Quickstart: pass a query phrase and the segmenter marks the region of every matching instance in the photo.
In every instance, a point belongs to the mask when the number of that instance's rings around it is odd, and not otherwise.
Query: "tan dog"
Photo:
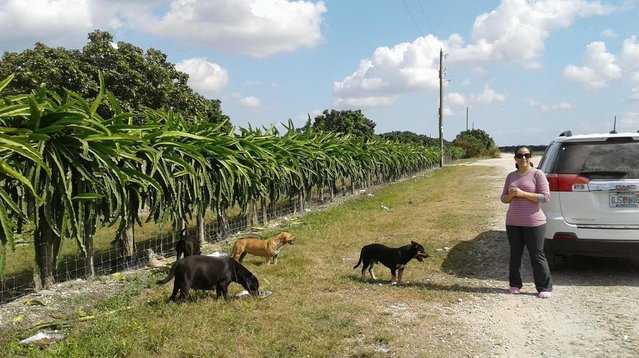
[[[266,263],[269,264],[271,263],[276,264],[278,255],[283,246],[287,244],[293,245],[295,238],[292,234],[285,232],[281,232],[281,233],[271,238],[272,239],[263,240],[255,238],[257,236],[241,238],[236,241],[233,247],[232,256],[236,261],[241,262],[248,252],[253,255],[266,257]]]

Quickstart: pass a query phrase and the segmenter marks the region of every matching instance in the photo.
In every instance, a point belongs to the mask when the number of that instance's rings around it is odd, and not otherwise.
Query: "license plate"
[[[613,192],[609,194],[609,206],[612,208],[639,208],[639,193],[630,192],[628,193],[623,193]]]

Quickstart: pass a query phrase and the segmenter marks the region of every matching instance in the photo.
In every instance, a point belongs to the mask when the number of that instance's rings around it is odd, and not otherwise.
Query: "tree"
[[[216,99],[208,99],[196,93],[187,85],[188,75],[177,70],[174,64],[167,61],[167,56],[160,51],[152,48],[145,51],[129,43],[120,41],[115,45],[111,33],[96,30],[88,35],[88,41],[81,51],[61,48],[51,48],[41,43],[36,43],[33,49],[28,49],[18,53],[14,52],[5,53],[0,61],[0,79],[15,75],[11,87],[6,89],[5,95],[25,93],[38,89],[41,84],[46,84],[47,88],[60,94],[66,89],[77,93],[86,98],[94,98],[99,90],[98,72],[102,71],[105,82],[111,92],[119,101],[122,110],[129,112],[138,112],[148,108],[170,110],[181,114],[190,121],[201,120],[217,123],[230,119],[221,110],[221,102]],[[97,112],[106,117],[113,112],[106,103]]]
[[[419,144],[427,146],[439,146],[439,139],[435,138],[422,134],[417,134],[413,132],[409,131],[393,131],[381,134],[380,135],[381,137],[401,142],[402,143],[410,143]],[[444,140],[445,146],[451,143],[445,140]]]
[[[350,110],[341,111],[333,110],[324,110],[322,114],[316,116],[312,124],[312,128],[321,130],[347,134],[352,134],[356,136],[367,137],[372,137],[374,134],[375,122],[369,119],[359,110],[354,111]]]
[[[456,137],[453,144],[464,149],[466,157],[485,156],[499,156],[499,149],[497,148],[495,143],[488,133],[480,129],[461,131]]]

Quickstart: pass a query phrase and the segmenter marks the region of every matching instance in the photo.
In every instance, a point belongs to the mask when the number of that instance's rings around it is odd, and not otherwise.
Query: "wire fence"
[[[123,255],[121,251],[113,245],[106,249],[96,249],[92,258],[95,276],[112,274],[116,272],[136,269],[144,266],[149,262],[149,249],[155,254],[170,257],[175,255],[175,243],[178,238],[171,232],[169,224],[163,224],[155,235],[151,235],[136,242],[134,253],[129,256]],[[35,283],[34,278],[35,262],[29,262],[29,266],[6,273],[0,280],[0,304],[11,301],[35,291]],[[79,249],[71,253],[60,253],[57,259],[55,271],[53,275],[55,282],[61,282],[80,278],[85,279],[91,276],[90,267],[87,263],[87,259]],[[222,241],[235,234],[250,228],[249,219],[244,215],[237,215],[229,218],[225,226],[221,228],[216,220],[205,223],[205,240],[210,243]],[[269,205],[266,215],[267,222],[265,222],[263,213],[259,207],[252,224],[265,225],[270,221],[300,212],[299,203],[293,199],[278,203],[273,207]],[[330,202],[332,197],[322,198],[318,195],[309,195],[305,204],[315,205]],[[352,193],[352,188],[345,186],[334,193],[334,198],[342,197]],[[188,229],[188,235],[195,235],[195,229]],[[34,251],[33,245],[28,245],[29,252]],[[62,244],[76,244],[64,240]]]

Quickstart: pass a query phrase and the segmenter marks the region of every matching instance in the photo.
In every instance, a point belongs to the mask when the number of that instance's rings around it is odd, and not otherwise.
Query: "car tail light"
[[[576,234],[571,232],[558,232],[554,234],[553,239],[556,240],[576,240],[577,238]]]
[[[586,177],[580,176],[576,174],[548,174],[547,177],[549,184],[550,191],[561,192],[572,192],[589,191],[588,184],[590,181],[590,179]]]

